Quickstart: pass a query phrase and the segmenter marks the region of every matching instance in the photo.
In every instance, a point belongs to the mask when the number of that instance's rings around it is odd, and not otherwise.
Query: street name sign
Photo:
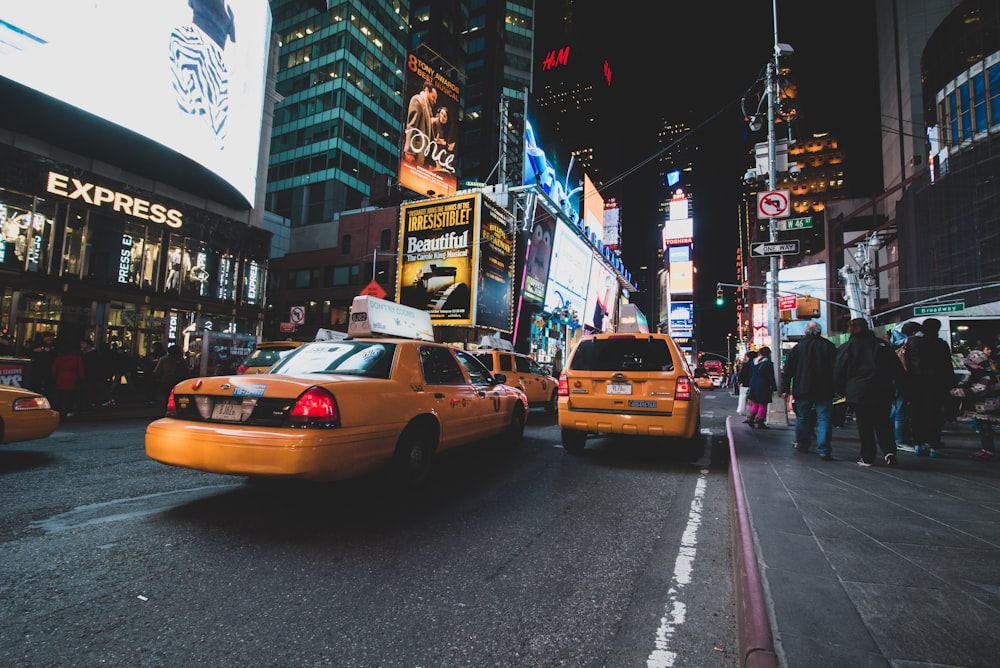
[[[791,240],[793,241],[773,242],[760,242],[751,244],[751,255],[762,256],[795,255],[799,253],[799,240]]]
[[[809,217],[792,218],[776,221],[778,231],[784,231],[813,228],[813,219],[810,215]]]
[[[963,301],[947,304],[938,304],[923,306],[914,306],[914,316],[948,313],[961,311],[965,309],[965,303]]]

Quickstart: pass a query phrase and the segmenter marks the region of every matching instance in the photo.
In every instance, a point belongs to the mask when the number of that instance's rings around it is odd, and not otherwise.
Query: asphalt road
[[[703,408],[706,455],[695,464],[675,457],[661,444],[595,438],[581,457],[563,452],[554,417],[532,410],[523,446],[516,452],[478,445],[442,458],[427,488],[403,495],[376,478],[333,484],[264,484],[163,466],[144,457],[144,419],[66,425],[44,440],[0,449],[0,480],[4,501],[0,534],[0,665],[35,666],[666,666],[737,666],[731,535],[724,418],[736,405],[729,393],[705,391]]]

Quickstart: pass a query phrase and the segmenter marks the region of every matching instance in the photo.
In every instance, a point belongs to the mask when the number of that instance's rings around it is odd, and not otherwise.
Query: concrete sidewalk
[[[735,413],[728,418],[735,515],[736,576],[742,664],[748,666],[828,667],[861,666],[1000,666],[1000,462],[977,462],[967,457],[979,449],[978,438],[967,421],[946,426],[944,459],[900,453],[898,466],[859,467],[860,442],[853,422],[834,430],[833,461],[823,461],[815,454],[798,454],[793,450],[794,430],[780,400],[768,417],[768,430],[750,429]]]

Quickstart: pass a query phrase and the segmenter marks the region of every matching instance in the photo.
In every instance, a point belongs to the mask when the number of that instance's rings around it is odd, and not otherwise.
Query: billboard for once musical
[[[455,193],[457,185],[456,177],[460,88],[458,84],[412,53],[408,56],[405,74],[405,98],[408,102],[404,111],[401,153],[398,180],[402,186],[428,197],[448,196]]]

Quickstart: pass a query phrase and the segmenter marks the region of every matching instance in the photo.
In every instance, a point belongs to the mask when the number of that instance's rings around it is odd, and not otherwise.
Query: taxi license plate
[[[625,382],[608,382],[606,393],[610,395],[632,395],[632,387],[631,383]]]
[[[218,420],[239,422],[242,417],[242,402],[237,402],[229,400],[217,400],[214,405],[212,415],[212,419]]]

